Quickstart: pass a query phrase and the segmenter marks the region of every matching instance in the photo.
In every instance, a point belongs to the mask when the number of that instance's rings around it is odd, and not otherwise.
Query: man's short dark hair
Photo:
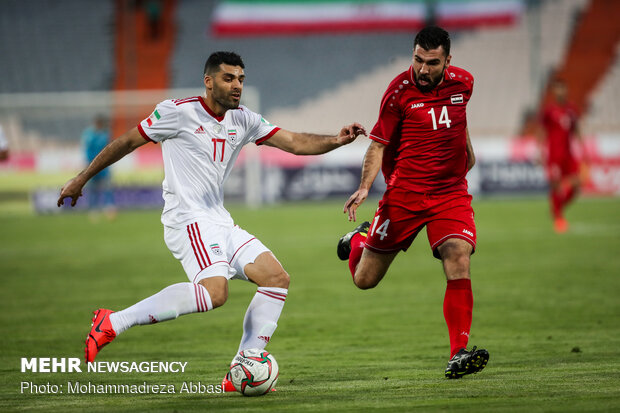
[[[221,64],[225,64],[235,66],[240,66],[241,68],[245,68],[244,64],[240,56],[233,52],[222,51],[218,51],[211,54],[205,63],[204,70],[203,74],[212,74],[218,71]]]
[[[450,37],[448,32],[442,28],[437,26],[428,26],[421,30],[416,36],[414,42],[414,50],[417,45],[426,50],[432,50],[442,46],[446,56],[450,56]]]

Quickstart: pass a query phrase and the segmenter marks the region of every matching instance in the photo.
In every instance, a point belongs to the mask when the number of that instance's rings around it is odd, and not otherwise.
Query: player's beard
[[[415,80],[416,85],[419,90],[424,93],[430,92],[432,90],[440,83],[443,78],[446,67],[444,64],[442,71],[434,78],[429,75],[422,76],[418,73]],[[424,80],[429,83],[425,85],[421,85],[419,82],[420,79]]]
[[[240,103],[241,91],[236,91],[239,95],[239,100],[235,100],[233,96],[234,91],[231,91],[215,87],[213,90],[213,99],[222,107],[227,110],[233,109],[237,109]]]

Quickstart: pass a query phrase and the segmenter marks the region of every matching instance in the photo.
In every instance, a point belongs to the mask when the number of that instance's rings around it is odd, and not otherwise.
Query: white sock
[[[181,315],[212,310],[213,308],[210,296],[208,292],[202,285],[187,282],[170,285],[156,294],[145,299],[124,310],[112,313],[109,318],[113,328],[117,335],[135,325],[146,325],[174,319]]]
[[[282,311],[288,290],[284,288],[266,287],[259,287],[246,312],[243,325],[244,331],[238,351],[245,349],[256,348],[263,349],[269,341],[277,326],[277,322]]]

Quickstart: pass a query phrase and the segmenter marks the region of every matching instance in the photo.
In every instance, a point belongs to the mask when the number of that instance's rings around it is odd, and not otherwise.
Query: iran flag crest
[[[210,247],[212,251],[215,255],[222,255],[222,251],[219,245],[220,244],[214,243],[216,244],[211,244]]]

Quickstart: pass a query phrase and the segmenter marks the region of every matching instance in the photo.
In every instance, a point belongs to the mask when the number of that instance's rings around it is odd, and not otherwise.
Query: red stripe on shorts
[[[209,266],[212,264],[210,260],[206,249],[202,240],[200,231],[198,226],[197,223],[194,223],[200,244],[201,245],[207,260]]]
[[[202,261],[201,258],[196,248],[195,240],[190,229],[191,225],[188,225],[187,228],[189,239],[196,258],[200,268],[201,271],[203,269],[207,266],[203,263],[204,259]]]

